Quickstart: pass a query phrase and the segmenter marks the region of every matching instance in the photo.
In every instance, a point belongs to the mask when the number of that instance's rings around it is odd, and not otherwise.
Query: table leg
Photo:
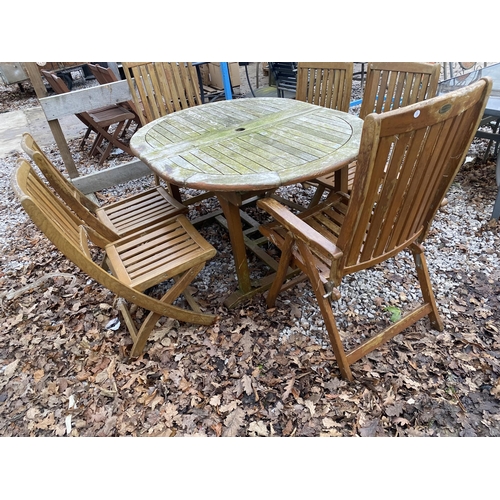
[[[241,220],[239,210],[239,206],[228,200],[223,193],[216,193],[219,202],[227,221],[229,234],[235,262],[235,266],[240,290],[244,293],[250,292],[251,287],[248,264]]]
[[[340,192],[348,193],[348,185],[349,167],[347,164],[346,166],[334,172],[335,178],[335,186],[337,191],[342,191]]]
[[[218,199],[224,215],[225,220],[223,224],[227,229],[229,233],[238,281],[238,289],[232,293],[225,299],[224,303],[229,309],[238,306],[258,294],[262,294],[271,287],[275,277],[274,273],[251,283],[246,250],[247,248],[254,253],[273,270],[277,270],[278,264],[270,255],[265,255],[265,251],[260,248],[258,240],[251,239],[246,233],[254,228],[244,231],[241,218],[240,207],[251,200],[253,194],[261,195],[265,193],[271,195],[272,191],[259,193],[215,193]],[[289,281],[281,288],[284,290],[305,279],[306,275],[297,276],[300,270],[288,268],[287,277]],[[252,227],[254,223],[247,220]]]

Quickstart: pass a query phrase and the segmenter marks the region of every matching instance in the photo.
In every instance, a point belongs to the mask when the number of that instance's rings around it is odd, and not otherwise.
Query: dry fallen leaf
[[[248,429],[250,435],[255,435],[265,437],[269,436],[269,431],[267,428],[266,424],[262,421],[257,421],[259,422],[251,422]]]
[[[224,421],[225,428],[223,432],[223,437],[233,437],[237,436],[239,430],[243,423],[245,415],[244,411],[241,408],[237,407],[234,411],[229,414]]]
[[[65,420],[66,432],[67,436],[68,435],[71,433],[72,429],[72,416],[70,415],[68,415]]]
[[[335,423],[336,422],[332,419],[328,417],[324,417],[326,418],[323,418],[322,423],[324,427],[329,428],[334,427]]]
[[[19,363],[19,359],[16,359],[16,360],[10,363],[4,367],[2,371],[0,371],[0,375],[2,375],[8,379],[12,377]]]
[[[309,399],[304,401],[304,405],[308,408],[311,414],[311,417],[314,417],[315,413],[315,407],[314,403],[310,400]]]
[[[209,404],[213,406],[219,406],[221,401],[221,396],[222,395],[218,394],[213,396],[210,398]]]
[[[287,399],[293,388],[295,381],[295,377],[293,376],[286,385],[285,390],[283,394],[281,399],[284,401]]]
[[[253,392],[251,376],[245,375],[242,377],[242,383],[244,390],[247,395],[251,395]]]
[[[33,379],[34,377],[34,382],[37,383],[42,379],[44,375],[44,371],[42,369],[34,372]]]
[[[494,387],[490,390],[490,394],[493,396],[498,397],[496,398],[500,399],[500,379],[497,379],[497,381]]]

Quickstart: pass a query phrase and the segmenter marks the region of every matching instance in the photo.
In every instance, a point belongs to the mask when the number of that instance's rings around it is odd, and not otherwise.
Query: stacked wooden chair
[[[363,120],[370,113],[382,113],[412,104],[423,101],[436,95],[440,72],[440,65],[428,63],[384,62],[375,62],[367,64],[366,82],[359,115]],[[355,160],[347,168],[347,175],[343,172],[334,172],[316,179],[319,186],[313,198],[312,205],[318,202],[325,190],[347,192],[352,186],[356,165]]]
[[[297,62],[269,62],[268,65],[277,90],[277,97],[284,98],[287,93],[293,94],[296,93],[297,85]]]
[[[131,111],[121,106],[113,105],[92,110],[76,114],[76,116],[88,127],[80,144],[82,150],[86,141],[93,131],[96,135],[89,153],[93,156],[100,155],[99,162],[100,166],[108,158],[114,148],[118,148],[130,155],[133,155],[129,145],[125,142],[123,138],[126,127],[135,117]],[[70,92],[65,82],[55,74],[47,71],[42,70],[41,72],[51,87],[56,93],[61,94]]]
[[[187,212],[187,208],[172,197],[165,188],[159,185],[135,195],[127,197],[116,202],[100,206],[95,203],[81,192],[56,168],[43,152],[30,134],[26,133],[22,136],[21,147],[36,164],[56,192],[81,220],[111,241],[138,231],[165,220]]]
[[[423,246],[437,210],[463,162],[483,114],[492,85],[491,79],[484,78],[474,84],[454,92],[379,114],[372,113],[365,117],[355,175],[350,195],[342,192],[332,193],[326,200],[296,216],[273,198],[264,198],[256,203],[274,217],[275,222],[261,227],[261,232],[282,251],[276,278],[267,296],[267,305],[272,308],[284,282],[289,266],[298,267],[309,279],[319,305],[342,376],[352,380],[351,365],[373,350],[425,316],[429,317],[432,328],[442,330],[443,324],[438,312],[431,284]],[[423,299],[423,303],[347,353],[344,349],[331,305],[331,300],[340,300],[340,285],[345,276],[375,266],[407,249],[412,253]]]
[[[216,316],[201,312],[197,304],[188,299],[192,311],[173,304],[181,294],[186,295],[188,286],[204,267],[206,262],[215,256],[216,250],[204,240],[183,214],[151,225],[147,228],[111,241],[88,225],[71,211],[38,176],[30,164],[24,160],[20,160],[12,178],[12,186],[23,207],[36,225],[58,249],[83,272],[119,297],[118,305],[133,340],[130,356],[135,357],[140,355],[151,332],[159,319],[163,316],[194,324],[209,325],[216,321]],[[149,295],[145,291],[158,284],[170,280],[173,284],[159,300]],[[92,260],[92,244],[104,250],[106,269]],[[149,311],[140,325],[136,324],[129,305],[141,307]]]
[[[102,66],[98,64],[87,63],[87,65],[93,75],[100,85],[104,85],[120,81],[111,68]],[[127,101],[118,104],[134,114],[134,119],[129,121],[124,128],[124,132],[128,130],[131,126],[135,126],[133,133],[141,126],[141,121],[133,101]]]

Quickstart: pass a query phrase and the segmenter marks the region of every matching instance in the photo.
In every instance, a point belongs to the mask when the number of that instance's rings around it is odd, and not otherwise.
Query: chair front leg
[[[102,153],[101,157],[98,163],[101,166],[106,159],[108,158],[111,153],[112,149],[117,145],[113,142],[109,141],[106,147]],[[118,141],[119,136],[121,131],[124,127],[125,126],[125,122],[119,122],[116,126],[112,136],[113,138],[114,139]]]
[[[187,271],[179,277],[176,280],[173,286],[165,293],[161,299],[161,301],[171,305],[183,292],[204,267],[204,263],[200,263]],[[131,352],[131,357],[136,357],[140,355],[152,330],[162,315],[153,312],[149,312],[136,334]]]
[[[285,280],[288,268],[292,258],[292,249],[294,242],[293,234],[289,232],[285,238],[279,263],[275,278],[268,292],[266,299],[267,306],[270,308],[274,307],[276,299]]]
[[[138,332],[133,320],[132,315],[129,309],[125,300],[120,297],[118,297],[117,305],[118,309],[121,313],[126,325],[129,332],[134,342],[137,340]]]
[[[82,150],[83,150],[87,139],[92,131],[94,131],[89,127],[88,127],[80,143],[79,149]]]
[[[428,315],[432,328],[442,331],[444,327],[443,322],[439,314],[433,292],[425,256],[421,245],[413,244],[411,248],[416,267],[417,274],[424,302],[431,306],[431,311]]]
[[[329,337],[341,374],[347,380],[352,381],[353,377],[340,336],[336,323],[330,301],[331,294],[327,292],[322,282],[318,271],[314,265],[314,261],[313,256],[309,248],[304,242],[297,240],[297,246],[305,264],[310,282],[316,297]]]

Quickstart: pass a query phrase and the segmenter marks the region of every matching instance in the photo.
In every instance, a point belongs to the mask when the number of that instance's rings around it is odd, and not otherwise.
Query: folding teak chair
[[[133,340],[130,356],[135,357],[140,355],[150,334],[159,318],[165,316],[189,323],[208,325],[216,321],[216,316],[201,312],[199,307],[193,300],[187,299],[192,311],[173,304],[203,268],[206,262],[215,256],[216,250],[204,240],[184,215],[158,223],[146,229],[110,243],[94,230],[86,225],[58,199],[45,183],[41,181],[29,163],[20,159],[12,178],[12,186],[23,207],[35,224],[60,251],[82,271],[119,297],[119,306]],[[146,294],[146,290],[158,284],[170,280],[174,283],[160,300]],[[90,248],[92,244],[105,250],[105,261],[111,273],[93,261]],[[149,312],[138,328],[127,304],[140,306]]]
[[[285,279],[289,265],[297,266],[309,279],[317,300],[342,376],[350,380],[354,377],[349,366],[423,317],[428,316],[432,329],[443,330],[443,323],[439,315],[431,284],[423,246],[435,215],[442,201],[464,160],[483,114],[492,85],[491,79],[485,77],[476,83],[451,93],[381,114],[372,113],[365,118],[351,195],[340,192],[330,195],[328,199],[296,216],[276,200],[268,198],[257,201],[257,205],[272,215],[276,222],[261,227],[261,232],[282,251],[276,278],[267,296],[267,306],[272,307]],[[331,305],[331,300],[339,300],[342,280],[345,276],[374,266],[396,256],[405,249],[412,252],[422,296],[422,303],[369,339],[359,342],[357,346],[347,353],[344,348]]]

